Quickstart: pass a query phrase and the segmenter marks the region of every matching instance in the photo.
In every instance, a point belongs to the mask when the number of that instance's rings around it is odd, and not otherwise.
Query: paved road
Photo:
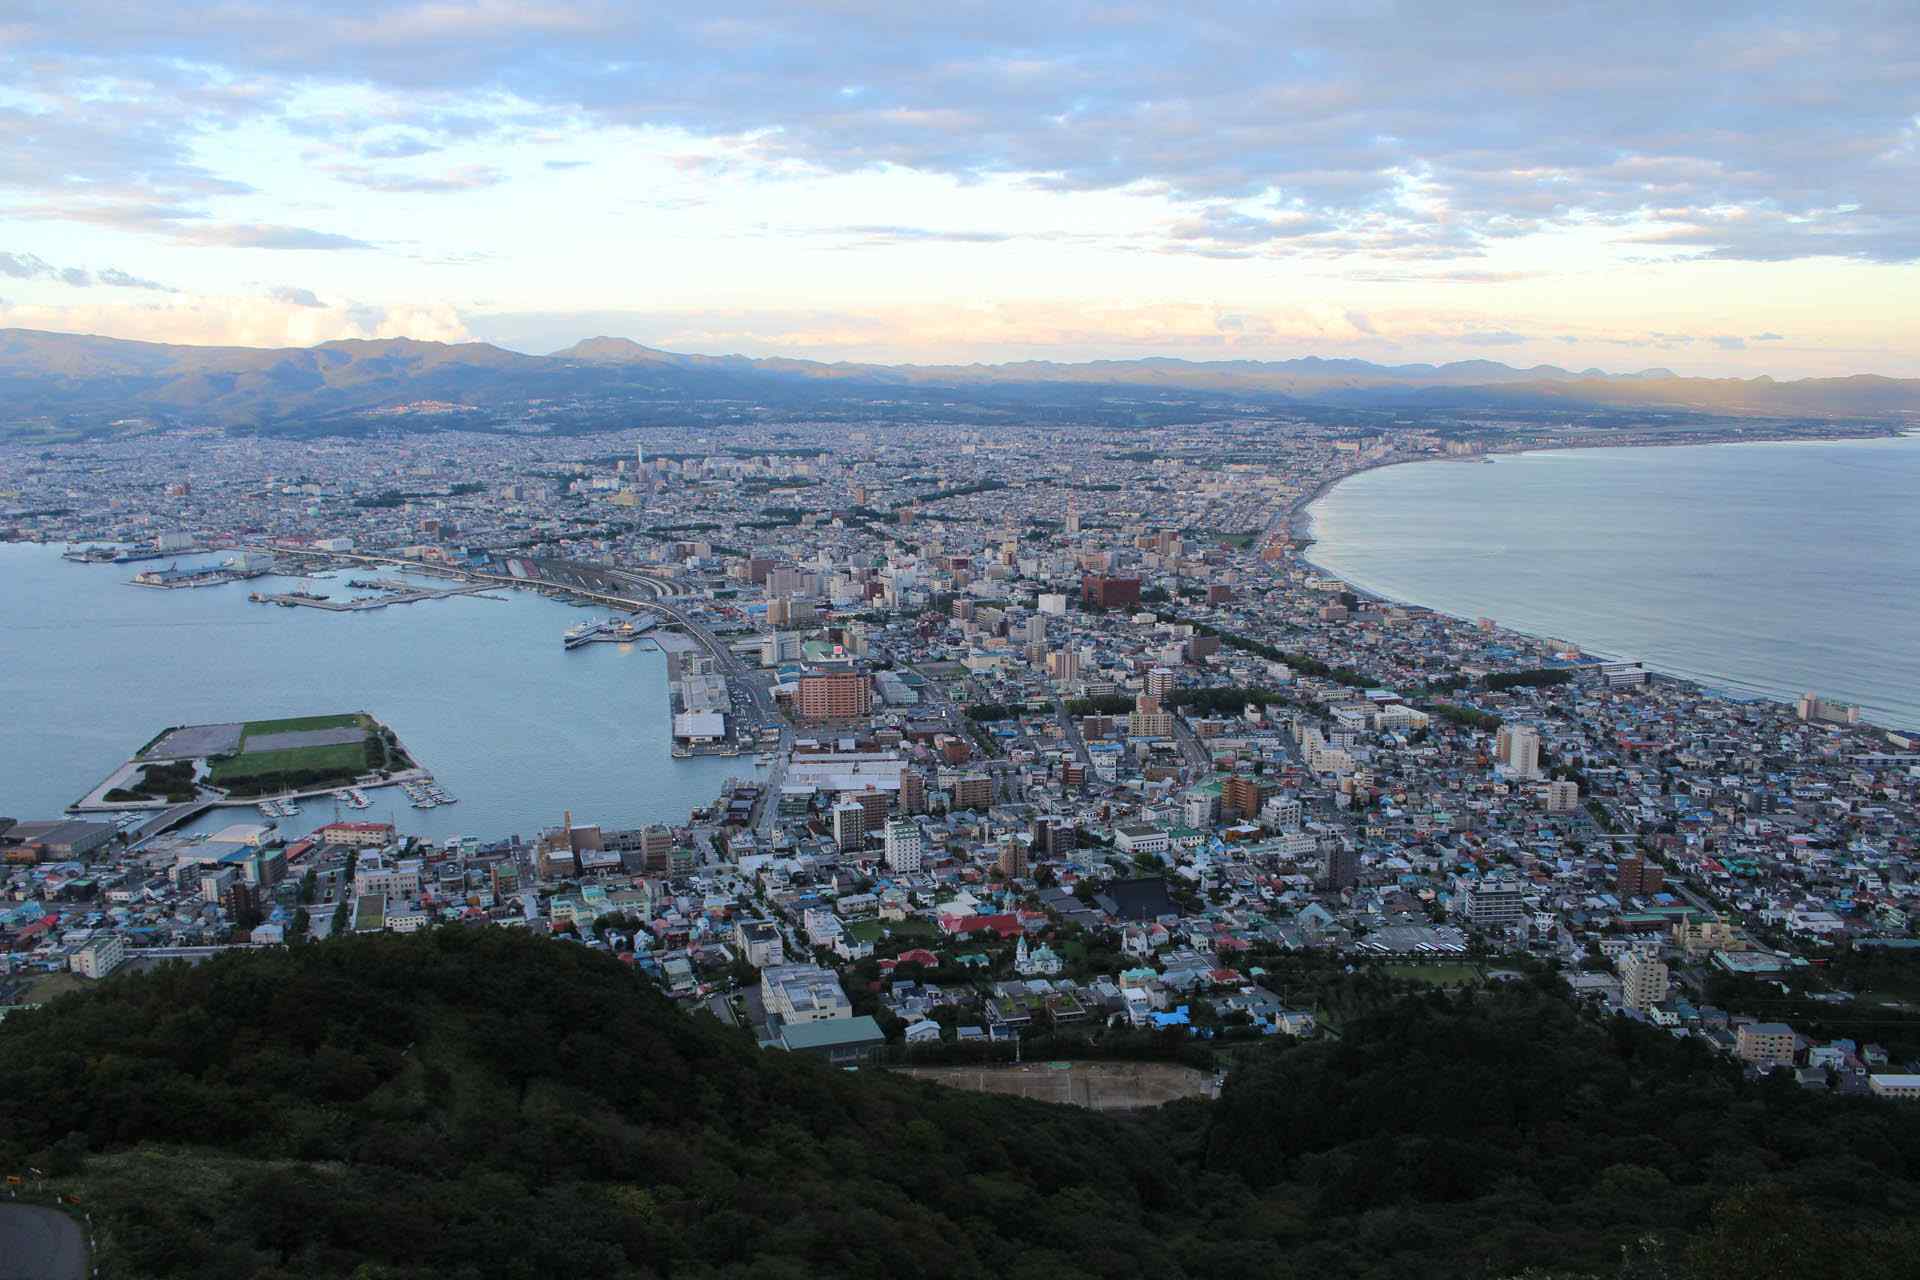
[[[0,1203],[0,1280],[83,1280],[88,1274],[88,1252],[83,1228],[74,1219],[55,1209],[40,1206]]]

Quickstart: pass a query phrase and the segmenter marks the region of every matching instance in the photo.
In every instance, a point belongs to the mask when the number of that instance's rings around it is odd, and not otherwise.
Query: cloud
[[[878,246],[909,243],[945,243],[968,244],[1001,243],[1014,238],[1010,233],[981,230],[946,230],[907,226],[869,225],[822,228],[825,235],[847,238],[859,246]]]
[[[446,304],[403,304],[364,309],[341,306],[307,307],[270,298],[180,294],[164,301],[138,306],[103,304],[44,305],[0,302],[0,326],[95,334],[154,342],[265,347],[304,346],[337,339],[403,337],[446,342],[465,341],[469,335],[460,313]]]
[[[1748,347],[1745,339],[1736,335],[1714,335],[1711,340],[1716,346],[1723,350],[1744,350]]]
[[[179,292],[174,287],[149,279],[139,277],[115,268],[101,269],[98,275],[99,282],[108,286],[166,293]]]
[[[1785,336],[1772,332],[1763,332],[1763,333],[1752,335],[1749,340],[1756,342],[1770,342],[1783,341]]]
[[[305,228],[266,224],[213,224],[181,226],[170,232],[171,238],[183,243],[201,246],[266,249],[327,251],[372,249],[372,244],[352,237]]]
[[[362,144],[359,149],[359,154],[369,159],[405,159],[432,153],[442,149],[439,145],[417,134],[400,134],[375,139]]]
[[[1473,256],[1499,241],[1559,228],[1592,226],[1710,260],[1769,261],[1820,256],[1889,263],[1920,260],[1920,137],[1913,86],[1920,8],[1861,0],[1621,11],[1617,6],[1360,6],[1329,0],[1282,6],[914,6],[846,0],[829,24],[808,7],[716,0],[687,21],[663,22],[648,6],[290,0],[182,31],[161,12],[130,15],[118,0],[65,0],[8,17],[9,105],[0,108],[0,187],[41,199],[204,202],[245,188],[209,161],[221,136],[262,121],[389,160],[525,127],[528,119],[678,131],[720,151],[749,140],[763,159],[827,173],[867,173],[894,167],[970,180],[1006,174],[1058,192],[1161,190],[1192,212],[1168,237],[1168,250],[1214,256],[1378,252],[1426,262]],[[312,112],[301,97],[333,93],[377,100],[378,108]],[[399,191],[469,190],[443,177],[375,179]]]
[[[83,268],[57,267],[36,255],[0,252],[0,275],[18,279],[38,279],[52,281],[79,288],[90,287],[97,282],[105,286],[169,293],[175,292],[174,288],[155,281],[135,276],[116,268],[103,268],[96,274]]]
[[[491,166],[469,166],[434,174],[401,174],[340,165],[332,170],[338,179],[367,190],[384,193],[408,193],[441,194],[481,190],[507,182],[507,175]]]
[[[1474,346],[1515,346],[1527,343],[1530,339],[1524,335],[1509,331],[1479,331],[1464,333],[1456,336],[1455,341]]]
[[[325,305],[311,290],[284,285],[271,287],[268,291],[268,297],[276,301],[300,307],[318,308]]]

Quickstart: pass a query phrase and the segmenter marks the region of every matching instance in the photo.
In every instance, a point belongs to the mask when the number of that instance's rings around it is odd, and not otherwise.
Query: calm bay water
[[[1382,468],[1346,480],[1312,506],[1313,561],[1371,593],[1566,641],[1600,655],[1644,659],[1649,666],[1738,695],[1794,699],[1807,690],[1859,705],[1875,723],[1920,729],[1920,435],[1890,440],[1552,451],[1503,456],[1485,464],[1438,462]]]
[[[570,808],[578,821],[617,826],[685,820],[690,809],[712,801],[727,776],[752,776],[752,758],[672,760],[665,657],[650,646],[595,645],[565,653],[563,629],[594,614],[524,591],[501,591],[499,600],[461,597],[349,614],[251,604],[249,592],[311,589],[338,597],[351,596],[345,572],[323,581],[273,577],[203,589],[153,590],[125,585],[141,565],[74,565],[61,560],[55,548],[0,544],[0,700],[10,711],[9,731],[0,737],[0,813],[25,819],[56,816],[164,726],[362,710],[381,718],[459,804],[430,810],[414,810],[396,788],[370,792],[371,810],[343,809],[341,817],[396,821],[403,830],[427,835],[530,836]],[[333,803],[312,801],[286,826],[298,832],[333,818]],[[257,810],[214,811],[198,828],[257,819]],[[219,557],[188,557],[181,564],[216,563]]]

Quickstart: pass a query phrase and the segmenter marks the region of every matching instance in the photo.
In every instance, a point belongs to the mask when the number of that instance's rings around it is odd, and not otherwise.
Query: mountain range
[[[628,410],[627,421],[645,421],[648,411],[729,404],[762,413],[900,412],[968,420],[1044,412],[1051,420],[1111,417],[1118,406],[1183,406],[1190,417],[1301,407],[1467,412],[1655,411],[1767,417],[1880,418],[1920,413],[1920,382],[1867,375],[1796,380],[1690,378],[1659,368],[1619,374],[1542,365],[1521,369],[1486,360],[1388,366],[1355,359],[1192,361],[1163,358],[1065,363],[1030,361],[991,365],[888,365],[673,353],[619,338],[595,337],[542,357],[477,342],[446,344],[405,339],[347,340],[294,348],[205,347],[134,342],[96,336],[0,329],[0,429],[97,428],[128,419],[235,427],[319,427],[369,415],[421,410],[489,423],[526,417],[586,430],[606,412]]]

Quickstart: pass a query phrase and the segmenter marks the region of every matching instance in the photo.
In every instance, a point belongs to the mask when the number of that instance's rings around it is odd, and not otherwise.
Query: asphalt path
[[[0,1280],[85,1280],[88,1274],[88,1253],[84,1229],[74,1219],[55,1209],[33,1205],[0,1203]]]

